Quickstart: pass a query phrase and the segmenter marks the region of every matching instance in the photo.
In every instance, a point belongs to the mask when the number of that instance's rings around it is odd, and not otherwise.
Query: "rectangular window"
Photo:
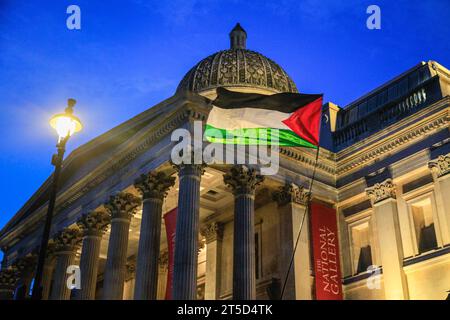
[[[364,222],[355,224],[351,226],[351,233],[353,264],[353,269],[356,274],[362,273],[367,271],[368,267],[372,265],[372,252],[370,236],[370,231],[369,220]]]
[[[398,86],[399,85],[395,84],[390,87],[389,86],[388,93],[388,98],[390,102],[398,97]]]
[[[430,71],[427,64],[420,69],[419,70],[419,84],[423,83],[424,82],[429,79],[431,75],[430,76]]]
[[[414,223],[414,227],[416,236],[417,245],[419,253],[422,253],[434,249],[438,247],[435,228],[433,217],[433,208],[430,196],[421,200],[413,202],[410,207]]]
[[[376,96],[373,97],[368,100],[368,107],[367,107],[369,112],[373,111],[375,110],[377,106],[376,102],[377,100]]]
[[[409,90],[413,90],[415,88],[419,85],[419,72],[417,69],[416,71],[409,75]]]
[[[344,127],[348,124],[348,111],[344,109],[338,113],[338,115],[340,123],[339,128],[343,128]]]
[[[377,95],[377,108],[378,108],[386,104],[388,100],[388,94],[387,90],[383,90],[382,92]]]
[[[357,121],[358,119],[358,108],[353,108],[349,110],[349,123],[353,123]]]
[[[408,78],[406,77],[402,79],[399,84],[399,96],[403,96],[407,94],[408,92]]]
[[[359,118],[362,118],[363,117],[368,113],[367,108],[367,103],[365,100],[364,102],[359,105],[358,104],[357,110],[358,108],[358,114]]]

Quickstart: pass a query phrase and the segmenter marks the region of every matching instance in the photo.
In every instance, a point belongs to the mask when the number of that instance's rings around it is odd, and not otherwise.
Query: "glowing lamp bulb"
[[[68,107],[63,114],[58,114],[54,116],[50,119],[50,124],[52,128],[54,128],[58,135],[60,140],[71,136],[82,129],[82,125],[80,120],[72,114],[73,112],[72,108],[75,103],[75,100],[69,98]]]

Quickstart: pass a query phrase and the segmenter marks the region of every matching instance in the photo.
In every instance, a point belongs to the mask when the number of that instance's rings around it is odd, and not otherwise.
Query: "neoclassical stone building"
[[[313,201],[335,208],[339,229],[339,245],[344,299],[445,299],[450,288],[450,146],[449,126],[450,108],[450,72],[435,61],[422,62],[343,108],[330,102],[324,105],[319,158],[313,190],[308,189],[314,165],[315,150],[303,148],[280,148],[280,169],[276,175],[261,177],[256,166],[208,165],[171,165],[170,156],[175,142],[170,141],[171,133],[178,128],[193,130],[194,120],[206,121],[211,106],[205,98],[214,98],[216,88],[221,86],[233,90],[262,93],[298,92],[294,82],[278,64],[259,53],[246,49],[246,33],[239,25],[230,34],[231,48],[208,56],[192,68],[181,81],[174,95],[73,151],[64,162],[43,280],[44,299],[164,299],[168,273],[168,246],[163,215],[177,207],[173,284],[173,299],[267,299],[285,277],[303,214],[310,221],[304,205],[310,194]],[[0,275],[0,297],[6,299],[27,295],[34,276],[36,257],[49,195],[50,176],[0,232],[0,246],[4,254]],[[283,299],[315,299],[315,294],[309,223],[305,223]],[[72,291],[66,286],[68,266],[80,267],[82,288]],[[373,273],[366,272],[370,266],[376,266]]]

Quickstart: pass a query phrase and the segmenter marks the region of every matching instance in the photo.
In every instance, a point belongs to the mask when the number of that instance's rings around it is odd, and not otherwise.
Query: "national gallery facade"
[[[243,92],[270,94],[298,91],[294,82],[278,64],[261,54],[246,48],[247,33],[238,24],[230,34],[230,48],[210,55],[194,66],[181,81],[174,95],[76,149],[64,160],[43,277],[43,299],[63,300],[74,299],[277,299],[290,269],[282,299],[310,300],[318,298],[318,272],[324,272],[325,264],[318,265],[313,253],[311,211],[307,209],[307,200],[330,209],[336,222],[338,247],[326,253],[338,253],[338,289],[342,299],[446,299],[450,288],[450,71],[435,61],[422,62],[344,107],[329,102],[324,104],[319,154],[313,187],[309,188],[315,164],[315,150],[301,147],[279,147],[280,168],[275,175],[260,176],[256,165],[196,164],[172,165],[171,152],[176,142],[171,141],[171,133],[178,128],[192,130],[194,121],[206,121],[217,87]],[[35,271],[52,180],[50,176],[0,232],[0,247],[4,254],[0,274],[0,299],[21,299],[29,297]],[[81,288],[67,286],[73,265],[81,277]]]

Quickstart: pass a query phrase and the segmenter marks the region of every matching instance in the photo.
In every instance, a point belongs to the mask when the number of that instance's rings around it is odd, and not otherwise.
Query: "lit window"
[[[351,233],[353,256],[353,270],[358,273],[366,272],[368,267],[372,265],[372,258],[370,237],[370,233],[369,222],[368,221],[351,226]]]
[[[431,198],[425,198],[425,199],[415,202],[411,204],[411,210],[413,218],[416,237],[419,254],[433,249],[437,247],[437,242],[436,235],[433,218],[433,214]]]

